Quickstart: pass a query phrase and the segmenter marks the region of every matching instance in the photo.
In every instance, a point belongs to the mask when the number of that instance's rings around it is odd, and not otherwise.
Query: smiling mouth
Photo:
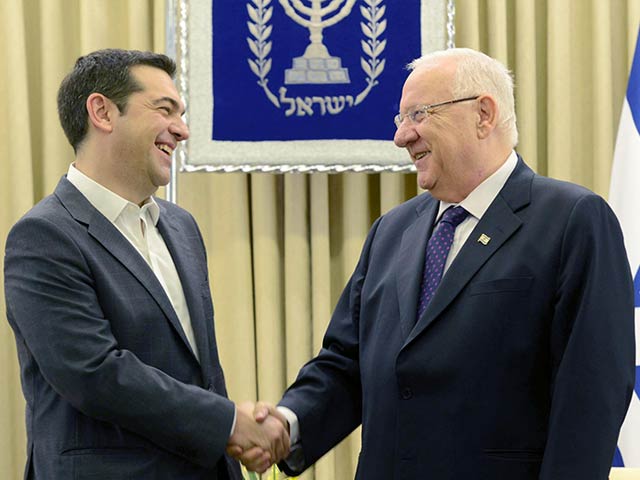
[[[156,144],[156,146],[157,148],[165,153],[170,156],[172,155],[173,150],[169,145],[163,144]]]
[[[430,151],[426,151],[424,152],[420,152],[414,155],[414,159],[417,161],[418,161],[426,156],[431,153]]]

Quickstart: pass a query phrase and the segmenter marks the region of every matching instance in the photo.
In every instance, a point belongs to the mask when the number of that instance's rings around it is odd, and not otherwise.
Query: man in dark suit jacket
[[[53,193],[38,204],[14,226],[6,242],[5,279],[7,312],[17,343],[26,408],[28,455],[25,479],[241,479],[239,464],[224,454],[227,444],[262,445],[272,460],[285,454],[288,440],[283,424],[275,421],[264,429],[253,420],[251,405],[236,406],[228,398],[217,350],[204,244],[194,218],[176,205],[151,197],[158,187],[169,182],[172,150],[189,135],[182,118],[185,109],[173,83],[175,63],[166,56],[148,52],[104,50],[81,57],[62,84],[57,98],[61,122],[77,157]]]
[[[318,356],[305,365],[279,404],[291,422],[292,455],[279,466],[291,474],[305,470],[361,423],[362,445],[356,477],[363,480],[456,479],[606,480],[634,383],[634,309],[631,277],[619,224],[605,201],[583,187],[538,176],[513,151],[517,138],[511,75],[502,64],[474,50],[455,49],[416,59],[402,92],[395,144],[407,149],[416,167],[420,186],[429,191],[399,206],[377,220],[368,235],[359,262],[337,305]],[[422,314],[418,315],[427,242],[448,206],[462,206],[469,214],[455,230],[453,244],[446,257],[446,272]],[[267,409],[259,407],[256,414],[263,419]],[[252,449],[240,457],[250,463]]]

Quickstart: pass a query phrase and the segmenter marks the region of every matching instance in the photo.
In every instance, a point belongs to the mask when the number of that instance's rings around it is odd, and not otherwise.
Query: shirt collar
[[[157,224],[159,217],[159,207],[153,197],[149,197],[141,207],[123,198],[95,181],[80,171],[71,163],[67,173],[67,178],[87,199],[98,211],[110,221],[114,223],[124,210],[130,205],[139,210],[141,215],[145,214],[149,215],[154,225]]]
[[[457,204],[450,203],[442,201],[440,203],[437,219],[439,219],[444,211],[451,206],[456,205],[461,206],[477,219],[481,218],[494,200],[517,165],[517,154],[513,149],[509,156],[499,169],[486,179],[471,192],[464,200]]]

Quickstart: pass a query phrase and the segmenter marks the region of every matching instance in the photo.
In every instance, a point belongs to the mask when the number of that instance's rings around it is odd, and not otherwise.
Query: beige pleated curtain
[[[356,263],[366,233],[375,217],[418,193],[414,174],[284,174],[179,174],[178,202],[197,216],[207,244],[216,315],[217,338],[231,398],[238,401],[258,398],[276,402],[302,364],[317,352],[335,302]],[[640,0],[456,0],[456,44],[480,49],[506,63],[516,77],[516,103],[520,133],[519,151],[537,172],[579,183],[607,196],[616,131],[640,19]],[[74,158],[57,120],[55,99],[59,83],[79,55],[105,47],[165,50],[165,9],[164,0],[3,0],[0,5],[0,132],[6,136],[0,143],[0,247],[4,252],[4,242],[10,226],[36,202],[51,191]],[[12,332],[5,320],[3,297],[0,309],[0,478],[21,479],[25,457],[24,406]],[[305,479],[340,480],[353,478],[360,441],[356,433],[304,475]]]

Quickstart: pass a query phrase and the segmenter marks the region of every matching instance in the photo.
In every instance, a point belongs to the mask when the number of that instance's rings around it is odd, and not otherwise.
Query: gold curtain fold
[[[11,0],[0,5],[0,41],[2,62],[7,64],[0,70],[0,130],[6,134],[6,140],[0,143],[0,156],[3,160],[2,165],[3,174],[0,178],[0,197],[2,204],[0,211],[0,247],[3,252],[8,228],[31,206],[33,198],[32,171],[32,132],[30,127],[32,115],[29,110],[27,77],[28,71],[23,4],[18,0]],[[15,343],[8,323],[3,319],[0,323],[0,377],[2,381],[0,388],[0,469],[0,476],[7,478],[19,478],[24,463],[26,438],[24,427],[24,404],[20,384]],[[0,313],[4,317],[4,295],[0,303]],[[4,292],[4,281],[0,278],[0,286]]]
[[[205,238],[216,314],[217,340],[231,398],[237,401],[261,399],[275,401],[295,378],[301,365],[318,352],[331,312],[358,259],[362,244],[373,219],[418,193],[414,174],[221,174],[180,174],[178,178],[178,203],[195,215]],[[456,44],[480,49],[506,63],[514,73],[520,142],[518,150],[529,164],[540,173],[580,183],[606,197],[616,132],[640,19],[640,3],[636,0],[457,0],[456,5]],[[51,191],[74,157],[56,118],[56,93],[60,82],[78,56],[99,48],[116,47],[164,51],[164,0],[4,0],[0,5],[0,127],[8,139],[0,146],[3,174],[0,178],[0,248],[11,226],[35,202]],[[0,321],[1,374],[0,399],[0,478],[21,478],[25,453],[24,410],[13,336],[6,320]],[[360,444],[357,431],[301,477],[310,480],[340,480],[353,478]],[[5,304],[1,298],[0,313],[4,317]]]

